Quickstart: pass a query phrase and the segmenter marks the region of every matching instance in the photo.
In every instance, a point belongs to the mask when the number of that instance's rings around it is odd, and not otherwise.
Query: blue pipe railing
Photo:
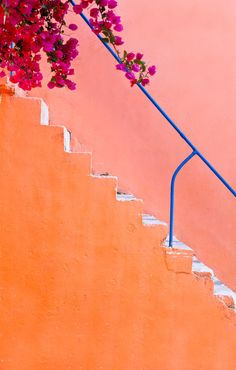
[[[205,157],[193,144],[174,122],[161,107],[145,88],[138,82],[138,87],[151,102],[156,108],[175,130],[180,136],[188,145],[192,149],[192,153],[178,166],[173,175],[171,180],[170,199],[170,214],[169,237],[169,247],[172,247],[173,243],[174,225],[174,210],[175,188],[175,181],[177,176],[180,171],[194,156],[198,156],[213,173],[225,186],[236,198],[236,192],[217,170],[211,164]],[[112,55],[116,60],[119,64],[121,61],[120,59],[108,43],[104,43],[101,35],[96,35],[106,48]],[[81,16],[82,18],[91,29],[93,29],[87,17],[82,13]],[[73,6],[77,4],[72,0],[71,3]]]
[[[172,177],[171,182],[171,187],[170,206],[170,220],[169,239],[169,246],[172,246],[173,241],[173,237],[174,219],[174,214],[175,188],[175,181],[177,176],[180,171],[180,170],[198,153],[194,150],[186,159],[182,161],[178,167],[176,169]]]

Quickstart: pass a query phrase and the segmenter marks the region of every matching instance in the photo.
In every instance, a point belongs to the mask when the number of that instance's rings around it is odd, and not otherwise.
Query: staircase
[[[1,86],[0,163],[1,172],[0,219],[1,262],[0,271],[1,305],[0,312],[1,341],[0,350],[0,370],[166,370],[236,370],[236,338],[235,293],[216,278],[213,271],[198,260],[192,249],[175,239],[173,249],[167,247],[167,230],[166,225],[151,215],[144,214],[142,201],[119,190],[117,178],[106,173],[94,175],[91,164],[91,153],[73,152],[70,145],[71,134],[64,127],[49,125],[48,108],[42,100],[17,96],[14,89]]]

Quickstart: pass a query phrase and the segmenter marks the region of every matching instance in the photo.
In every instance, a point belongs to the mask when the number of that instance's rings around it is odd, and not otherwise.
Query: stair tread
[[[142,214],[142,220],[143,224],[148,226],[155,225],[167,225],[166,223],[156,218],[155,217],[155,216],[148,214],[144,214],[146,213]]]
[[[186,250],[188,250],[192,251],[192,248],[191,248],[187,245],[181,241],[179,240],[178,240],[174,235],[173,240],[172,246],[175,248]],[[165,244],[167,246],[169,246],[169,240],[167,237]]]
[[[209,273],[212,275],[212,279],[214,284],[214,295],[217,296],[231,296],[233,300],[236,308],[236,294],[233,290],[228,287],[221,281],[215,276],[214,272],[215,271],[206,265],[195,256],[193,256],[192,265],[192,271],[195,272],[204,272]],[[174,236],[173,239],[173,247],[176,248],[186,250],[192,250],[192,248],[191,248],[184,243],[180,241]],[[165,244],[167,247],[168,245],[169,239],[167,237]]]
[[[94,174],[89,175],[95,178],[109,178],[110,180],[110,178],[118,180],[117,179],[117,177],[109,174],[108,175],[106,174],[96,174],[92,173]]]
[[[193,267],[192,268],[193,272],[208,272],[212,274],[213,275],[214,275],[214,271],[209,267],[199,260],[194,255],[193,260],[193,265],[192,263]]]
[[[132,194],[130,194],[119,192],[117,192],[116,197],[117,200],[120,201],[133,201],[138,199]]]

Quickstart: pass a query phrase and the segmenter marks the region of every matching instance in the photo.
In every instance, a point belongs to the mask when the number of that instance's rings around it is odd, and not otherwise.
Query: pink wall
[[[151,1],[147,2],[132,0],[127,1],[119,0],[121,12],[126,31],[127,48],[145,52],[147,60],[158,65],[159,72],[149,89],[156,99],[235,189],[236,187],[235,152],[236,119],[235,104],[236,82],[235,64],[236,58],[236,6],[235,1],[208,0],[207,2],[180,0]],[[119,176],[120,186],[123,190],[128,190],[143,198],[146,210],[163,219],[168,220],[169,204],[169,186],[171,174],[179,163],[189,152],[188,148],[154,108],[136,88],[130,88],[126,80],[115,70],[113,60],[79,17],[80,53],[77,70],[78,92],[72,92],[65,90],[50,91],[46,89],[33,91],[32,95],[43,95],[49,105],[53,123],[64,124],[71,129],[84,148],[93,150],[93,166],[96,171],[107,171]],[[199,258],[216,270],[218,276],[236,290],[236,276],[235,272],[236,256],[236,200],[203,164],[196,157],[184,170],[177,181],[176,212],[176,235],[194,248]]]

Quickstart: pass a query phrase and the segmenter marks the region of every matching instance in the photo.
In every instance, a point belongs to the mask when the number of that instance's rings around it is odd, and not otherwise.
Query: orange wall
[[[2,370],[127,370],[206,370],[235,370],[236,315],[212,294],[213,285],[209,277],[191,274],[191,257],[189,253],[166,250],[159,246],[165,234],[164,226],[144,227],[141,222],[142,203],[138,202],[116,202],[116,178],[98,178],[90,176],[91,155],[87,154],[67,153],[63,152],[63,128],[39,126],[40,114],[40,101],[1,96],[0,113],[0,164],[1,172],[0,253],[0,300],[0,357]]]
[[[236,52],[235,36],[236,32],[236,3],[232,0],[225,2],[218,0],[205,2],[181,0],[173,0],[141,2],[119,0],[120,8],[126,30],[127,48],[143,51],[147,60],[157,63],[159,71],[158,76],[153,81],[150,90],[157,100],[229,182],[236,189],[235,152],[236,119],[235,106],[236,80],[235,68]],[[131,89],[123,78],[114,68],[114,62],[82,21],[78,18],[81,52],[76,70],[78,85],[78,91],[74,93],[64,90],[55,91],[41,90],[36,93],[42,95],[50,105],[51,116],[58,124],[63,123],[72,130],[84,147],[92,150],[94,154],[94,170],[108,171],[119,176],[120,187],[131,192],[144,199],[146,211],[152,212],[160,218],[168,220],[169,200],[169,186],[171,175],[178,164],[190,152],[187,147],[136,88]],[[236,290],[235,264],[236,260],[236,200],[196,157],[184,170],[177,181],[176,212],[176,235],[194,248],[200,259],[214,268],[220,278]]]

